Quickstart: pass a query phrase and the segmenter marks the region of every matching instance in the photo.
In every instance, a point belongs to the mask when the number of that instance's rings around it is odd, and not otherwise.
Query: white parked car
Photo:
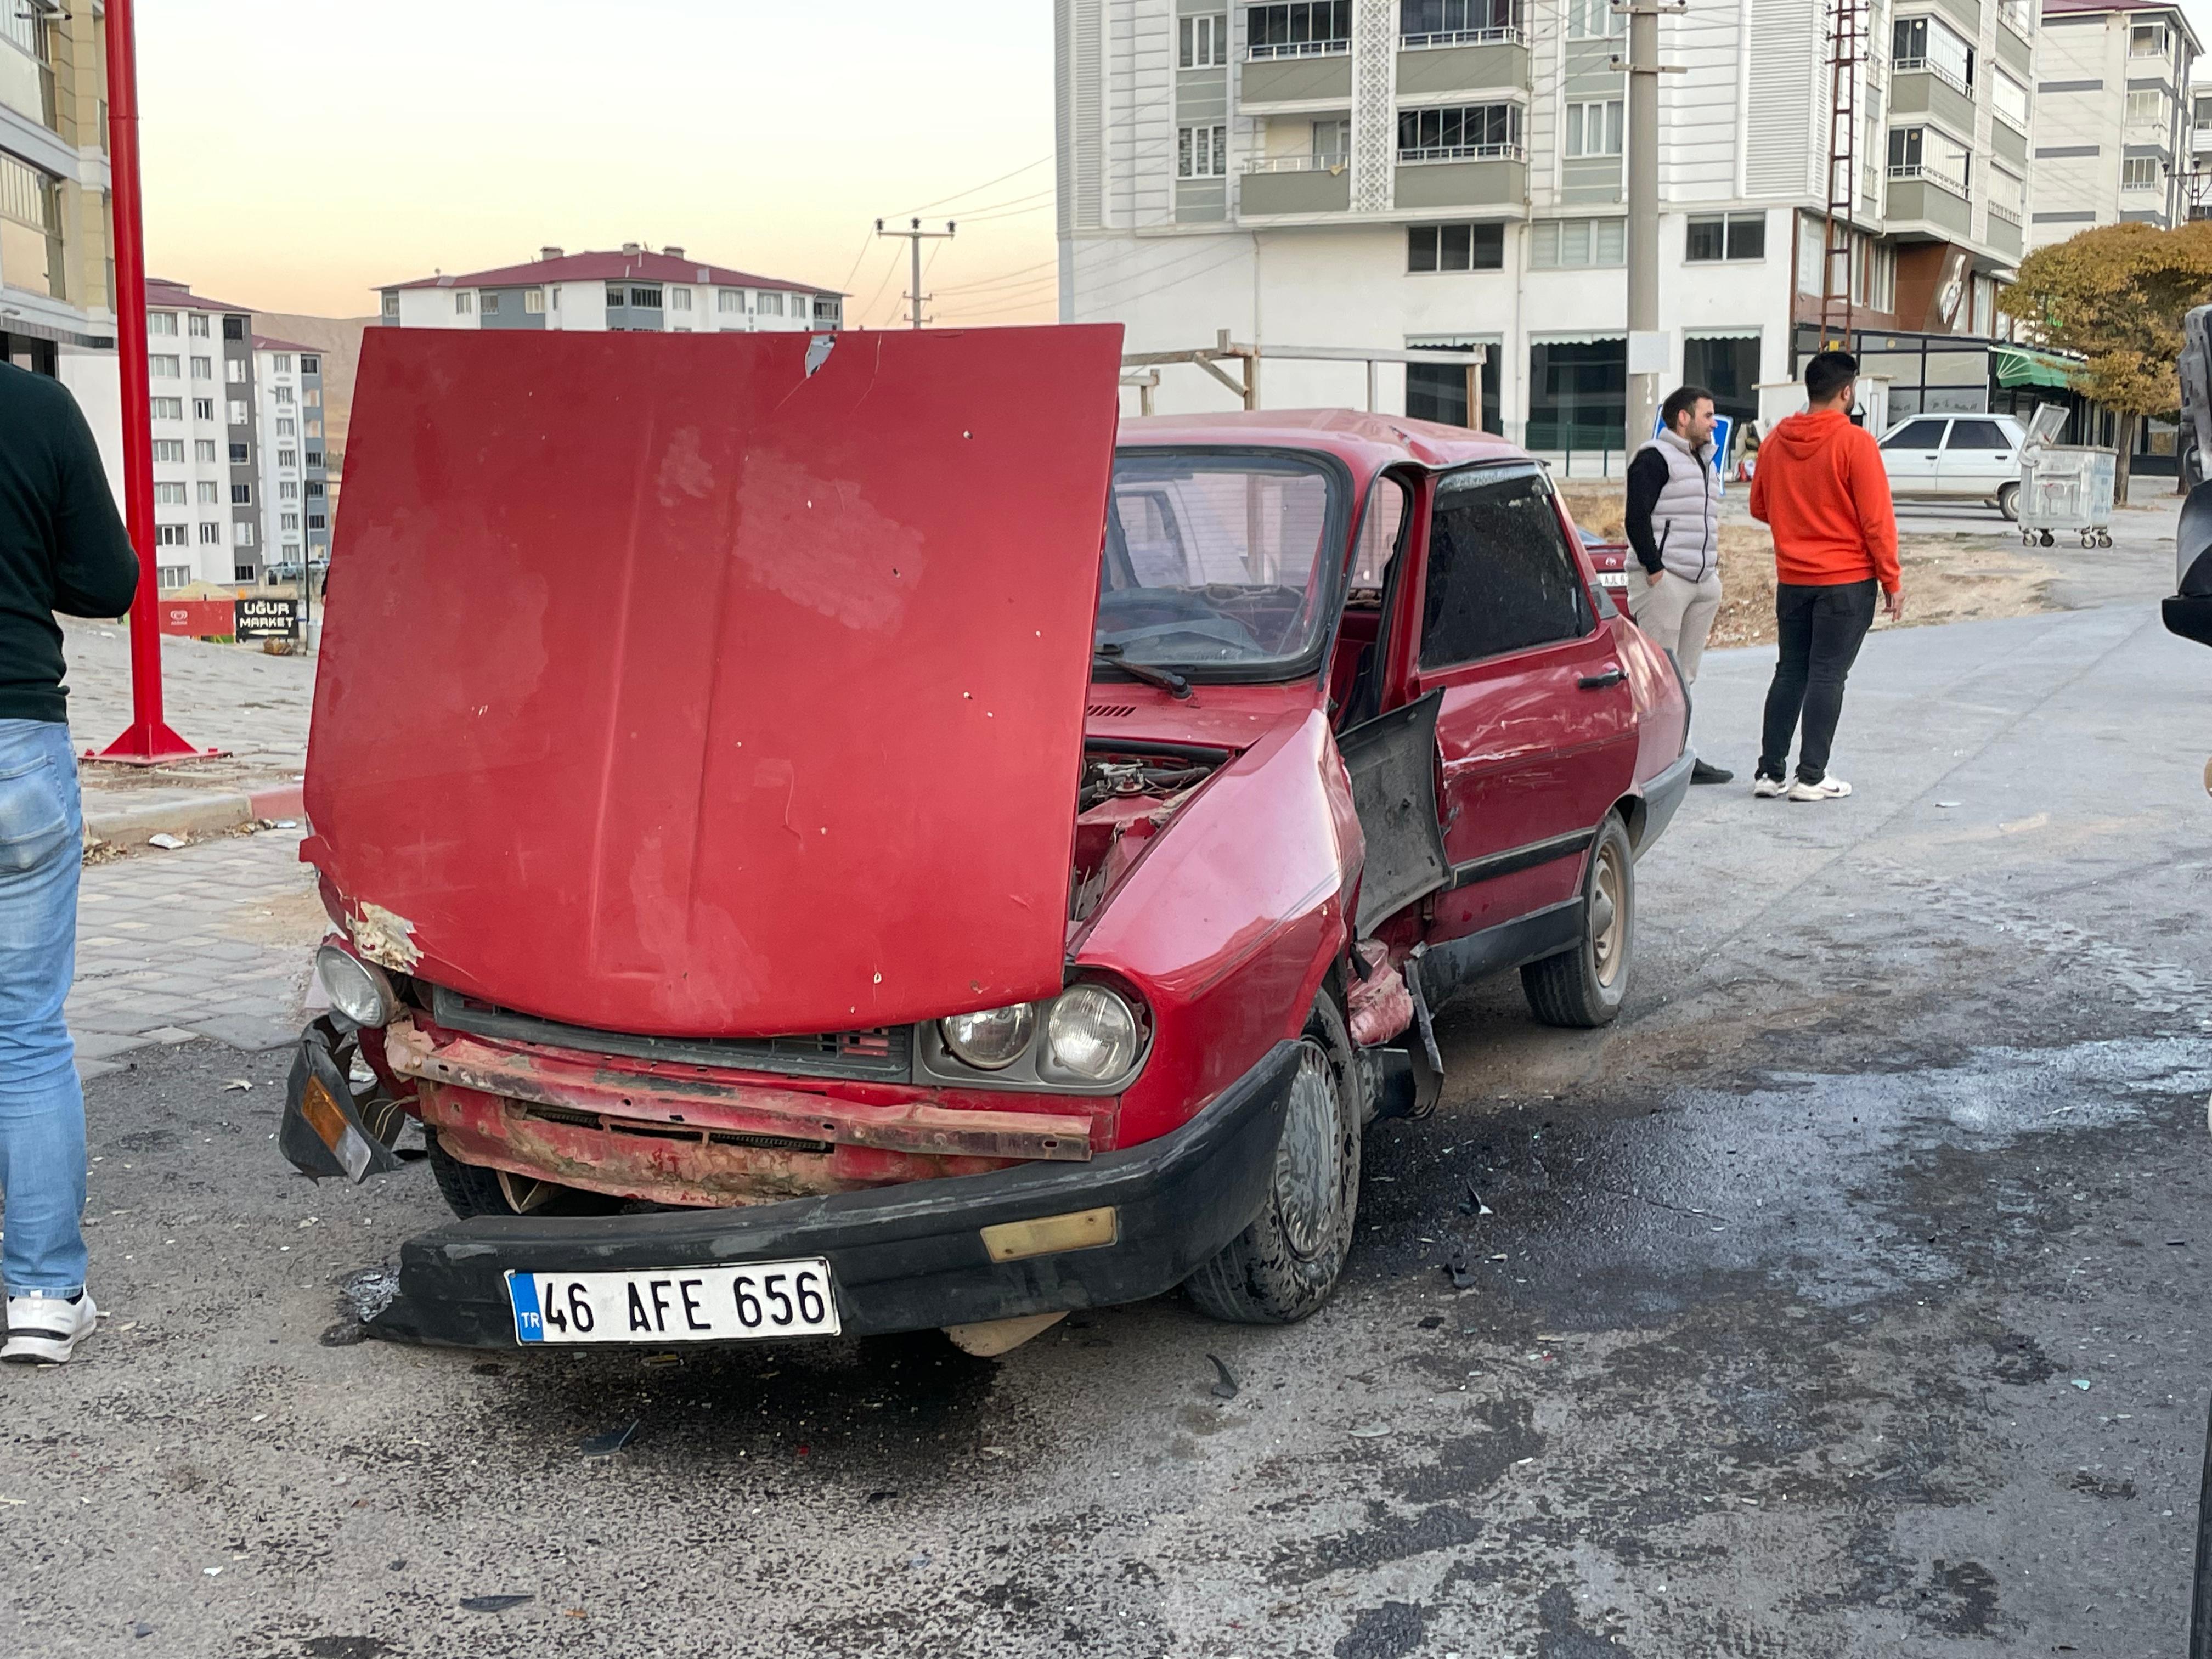
[[[1982,501],[1996,507],[2006,520],[2017,520],[2021,471],[2020,450],[2027,437],[2022,425],[2009,415],[1970,414],[1914,416],[1893,427],[1880,441],[1893,496],[1899,500]]]

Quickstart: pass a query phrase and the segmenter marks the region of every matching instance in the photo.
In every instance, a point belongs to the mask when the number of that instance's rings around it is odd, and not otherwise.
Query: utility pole
[[[921,291],[921,240],[951,239],[957,228],[953,222],[947,222],[943,232],[927,232],[921,228],[922,222],[917,217],[911,220],[911,228],[905,230],[886,230],[882,218],[875,221],[878,236],[902,237],[909,240],[911,249],[911,292],[906,296],[910,301],[910,327],[918,330],[923,326],[922,306],[925,297]]]
[[[1617,0],[1611,10],[1628,16],[1628,56],[1611,60],[1611,68],[1626,70],[1626,184],[1627,385],[1625,453],[1632,453],[1653,434],[1661,398],[1659,383],[1668,371],[1668,343],[1658,324],[1658,76],[1664,72],[1680,72],[1681,66],[1662,66],[1659,62],[1658,21],[1662,12],[1680,15],[1687,3],[1663,5],[1657,0]]]

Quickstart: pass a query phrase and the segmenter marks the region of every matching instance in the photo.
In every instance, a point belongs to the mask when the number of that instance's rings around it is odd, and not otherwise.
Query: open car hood
[[[1060,989],[1089,656],[1116,415],[1118,326],[803,336],[368,331],[359,380],[307,764],[308,857],[335,888],[363,953],[466,994],[553,1019],[641,1034],[759,1036],[852,1030],[1051,994]]]

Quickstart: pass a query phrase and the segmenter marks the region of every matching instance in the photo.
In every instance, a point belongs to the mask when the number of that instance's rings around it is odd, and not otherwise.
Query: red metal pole
[[[171,729],[164,720],[151,452],[149,386],[137,105],[132,0],[106,0],[105,21],[109,103],[109,148],[116,295],[111,296],[117,317],[126,526],[142,567],[130,619],[133,714],[131,726],[104,750],[88,758],[146,765],[212,751],[201,751]]]

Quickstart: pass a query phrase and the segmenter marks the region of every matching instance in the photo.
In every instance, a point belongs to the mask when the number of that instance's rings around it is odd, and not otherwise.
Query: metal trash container
[[[2112,546],[2110,527],[2114,503],[2117,456],[2113,449],[2087,446],[2065,446],[2050,442],[2065,422],[2067,411],[2059,404],[2043,404],[2035,410],[2021,453],[2021,476],[2018,521],[2022,544],[2051,546],[2057,534],[2075,535],[2083,548]]]

